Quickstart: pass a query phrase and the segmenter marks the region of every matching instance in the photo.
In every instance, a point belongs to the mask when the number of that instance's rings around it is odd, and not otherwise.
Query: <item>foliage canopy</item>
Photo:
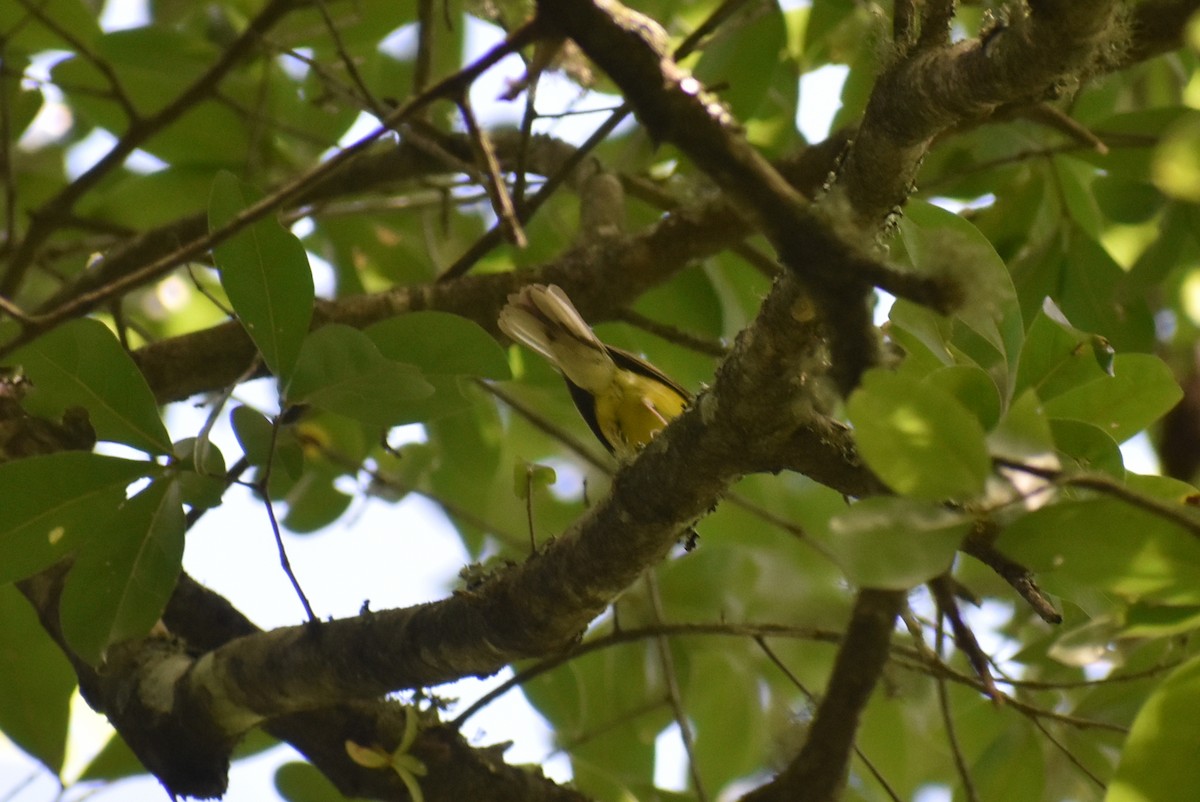
[[[943,2],[639,2],[636,9],[584,0],[458,5],[388,0],[232,0],[150,4],[143,24],[106,31],[91,0],[17,0],[0,5],[0,130],[4,137],[0,298],[0,583],[0,731],[54,774],[61,772],[75,687],[120,733],[83,774],[84,782],[151,772],[175,795],[223,796],[230,758],[286,740],[311,760],[282,767],[276,784],[285,799],[683,799],[654,785],[655,737],[675,726],[689,755],[689,799],[905,799],[938,785],[960,800],[1164,800],[1200,783],[1197,665],[1190,637],[1200,625],[1200,518],[1194,512],[1200,453],[1200,2],[1040,0],[998,8]],[[425,496],[444,510],[472,559],[453,592],[420,606],[321,620],[264,631],[181,570],[191,525],[246,486],[271,513],[282,546],[348,517],[355,501]],[[619,466],[589,440],[558,377],[530,354],[504,348],[495,320],[509,293],[530,282],[559,284],[609,343],[646,355],[698,398],[636,458]],[[508,667],[571,761],[573,782],[557,783],[459,732],[476,708],[447,712],[437,686]],[[836,65],[846,74],[830,137],[809,144],[796,126],[807,76]],[[200,405],[208,420],[186,432],[168,428],[171,404]],[[1125,466],[1131,441],[1156,454],[1162,472],[1141,474]],[[482,29],[499,44],[462,57]],[[423,437],[401,443],[392,432],[419,423]],[[576,107],[608,98],[612,107],[576,117]]]

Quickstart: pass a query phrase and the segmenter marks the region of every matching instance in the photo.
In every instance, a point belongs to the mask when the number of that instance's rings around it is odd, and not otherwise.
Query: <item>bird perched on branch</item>
[[[623,459],[631,457],[686,407],[691,398],[687,391],[646,361],[632,354],[601,342],[558,286],[533,284],[510,296],[499,317],[499,327],[509,337],[543,356],[563,375],[575,405],[591,429],[610,452]]]

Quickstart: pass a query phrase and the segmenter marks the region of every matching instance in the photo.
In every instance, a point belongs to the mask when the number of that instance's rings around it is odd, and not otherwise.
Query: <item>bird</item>
[[[575,308],[566,293],[556,285],[529,284],[510,295],[499,315],[498,326],[505,335],[542,356],[559,371],[581,416],[606,449],[620,459],[632,458],[673,419],[682,413],[692,399],[688,392],[650,363],[626,351],[603,343]]]

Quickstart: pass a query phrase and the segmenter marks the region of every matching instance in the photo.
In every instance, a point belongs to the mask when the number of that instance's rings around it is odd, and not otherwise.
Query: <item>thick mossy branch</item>
[[[839,175],[839,186],[845,191],[860,225],[868,229],[879,226],[910,195],[921,162],[934,138],[951,127],[983,120],[1003,105],[1032,104],[1076,90],[1082,81],[1103,69],[1112,53],[1125,47],[1127,30],[1116,14],[1116,3],[1109,0],[1031,2],[1031,11],[989,31],[978,38],[936,48],[916,49],[884,70],[877,80],[851,150]]]

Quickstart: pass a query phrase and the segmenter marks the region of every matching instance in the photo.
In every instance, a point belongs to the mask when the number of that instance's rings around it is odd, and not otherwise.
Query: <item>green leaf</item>
[[[1164,194],[1180,200],[1193,203],[1200,202],[1200,132],[1200,114],[1194,111],[1169,126],[1155,152],[1152,174],[1154,183]]]
[[[94,664],[99,662],[106,647],[122,640],[147,634],[161,614],[174,588],[180,572],[183,552],[185,525],[178,483],[169,480],[155,482],[125,503],[113,520],[81,549],[68,574],[61,597],[60,608],[64,636],[79,656]]]
[[[1092,335],[1072,327],[1062,319],[1061,313],[1048,299],[1034,319],[1026,335],[1019,357],[1014,394],[1019,395],[1033,388],[1043,402],[1076,387],[1103,377],[1107,373],[1097,361],[1090,345]]]
[[[981,492],[990,469],[990,462],[980,422],[952,396],[938,388],[875,368],[866,374],[862,384],[849,399],[847,410],[861,454],[869,466],[892,488],[903,495],[932,500],[971,497]]]
[[[717,95],[738,120],[746,121],[756,117],[755,113],[763,104],[777,71],[782,69],[787,37],[783,17],[778,4],[770,4],[727,26],[704,47],[698,61],[692,71],[694,76],[706,86],[723,85]]]
[[[214,260],[220,270],[222,285],[233,307],[271,372],[285,382],[290,377],[311,322],[314,298],[313,280],[306,253],[299,240],[269,216],[246,227],[214,248]],[[248,192],[232,173],[221,171],[213,182],[209,206],[209,230],[215,230],[229,223],[252,202]]]
[[[137,478],[157,474],[161,469],[152,463],[79,452],[63,452],[49,455],[32,457],[0,464],[0,530],[0,584],[21,579],[49,566],[83,544],[116,513],[125,496],[125,488]]]
[[[350,327],[336,324],[325,326],[315,331],[305,339],[292,379],[285,389],[290,404],[306,403],[373,425],[390,426],[409,421],[413,402],[431,395],[433,388],[415,367],[395,362],[385,357],[366,334]]]
[[[63,91],[72,109],[82,120],[120,135],[130,126],[126,107],[116,100],[111,89],[110,76],[118,80],[125,95],[143,118],[158,113],[188,89],[220,55],[220,50],[208,35],[192,34],[162,25],[148,25],[105,33],[96,43],[94,58],[76,55],[55,65],[51,76]],[[222,166],[232,169],[244,169],[252,140],[247,116],[234,106],[247,107],[256,100],[254,89],[258,82],[235,70],[222,81],[222,100],[201,98],[192,103],[171,123],[154,133],[141,147],[172,165],[195,165],[209,169]],[[96,58],[109,70],[101,70]]]
[[[272,444],[275,439],[273,424],[266,416],[251,407],[240,405],[231,410],[231,421],[235,435],[249,463],[256,466],[266,465],[269,460]]]
[[[521,461],[513,465],[513,491],[517,498],[525,500],[531,495],[535,495],[540,490],[547,488],[555,483],[557,479],[555,470],[549,466]]]
[[[85,44],[90,43],[100,36],[101,32],[96,13],[80,0],[47,0],[35,7],[40,15],[51,20],[54,29],[33,21],[29,9],[22,3],[0,3],[0,31],[4,32],[7,48],[14,52],[35,52],[51,49],[62,49],[66,44],[57,31],[64,31]]]
[[[1056,447],[1063,459],[1064,468],[1074,465],[1077,469],[1106,473],[1118,479],[1125,479],[1124,461],[1119,446],[1112,436],[1094,425],[1075,420],[1051,420],[1050,425]]]
[[[275,787],[281,796],[289,802],[345,802],[346,799],[326,777],[311,764],[303,762],[290,762],[282,765],[276,770],[274,778]]]
[[[1067,318],[1080,328],[1105,336],[1120,350],[1148,351],[1153,349],[1155,341],[1154,320],[1143,298],[1125,291],[1126,273],[1097,241],[1085,236],[1074,236],[1068,249],[1062,274],[1062,283],[1056,298]]]
[[[1092,189],[1092,183],[1097,174],[1096,169],[1083,161],[1066,156],[1054,156],[1052,160],[1058,187],[1070,218],[1090,237],[1095,238],[1103,233],[1103,220]]]
[[[1017,296],[1008,269],[986,237],[966,219],[926,202],[912,201],[907,205],[900,229],[905,247],[915,267],[923,273],[955,284],[964,293],[964,304],[954,313],[954,318],[976,334],[1008,362],[1014,360],[1020,347],[1023,329]],[[990,367],[990,361],[977,355],[974,360],[984,367]],[[956,339],[960,347],[967,348],[969,343]]]
[[[959,546],[971,527],[971,521],[962,515],[935,503],[896,497],[878,497],[861,500],[830,521],[830,538],[825,542],[852,583],[860,587],[907,590],[945,572],[950,567]]]
[[[1081,421],[1098,427],[1120,443],[1149,426],[1178,403],[1183,394],[1169,368],[1157,357],[1145,354],[1118,354],[1113,361],[1113,375],[1100,377],[1045,402],[1045,411],[1050,417]]]
[[[352,501],[353,497],[337,489],[334,483],[334,477],[325,471],[307,470],[289,490],[285,497],[287,512],[281,523],[292,532],[305,534],[316,531],[332,523],[346,511]]]
[[[0,730],[22,749],[37,758],[54,774],[58,774],[62,767],[68,726],[70,702],[76,683],[75,675],[59,647],[47,635],[29,601],[12,585],[0,585],[0,688]]]
[[[108,328],[97,320],[83,318],[70,321],[16,351],[10,359],[21,366],[34,385],[24,401],[30,413],[57,420],[67,408],[78,406],[85,408],[98,439],[123,443],[150,453],[171,454],[171,441],[161,419],[153,394],[136,365]]]
[[[219,448],[208,440],[190,437],[182,439],[174,445],[177,459],[175,476],[180,488],[182,502],[194,508],[211,508],[219,505],[227,488],[225,459]]]
[[[1170,637],[1187,634],[1200,629],[1200,605],[1180,605],[1134,604],[1128,609],[1121,632],[1121,638],[1147,638]]]
[[[1105,802],[1144,802],[1179,798],[1184,789],[1200,788],[1200,761],[1196,761],[1195,746],[1200,740],[1200,718],[1195,714],[1200,705],[1200,658],[1193,658],[1175,669],[1153,692],[1141,708],[1126,739],[1118,766],[1104,798]]]
[[[1000,417],[1001,403],[999,392],[994,382],[987,372],[975,365],[952,365],[935,370],[923,379],[924,383],[947,392],[975,416],[984,430],[989,430],[995,426]]]
[[[455,374],[499,380],[511,379],[511,373],[504,349],[478,324],[457,315],[435,311],[420,311],[382,320],[363,331],[378,347],[380,354],[391,360],[416,366],[426,375]]]
[[[1003,553],[1036,572],[1042,587],[1071,599],[1084,599],[1101,590],[1133,599],[1152,599],[1179,604],[1200,603],[1200,541],[1166,519],[1118,500],[1104,498],[1054,504],[1025,515],[1006,528],[995,545]],[[1180,503],[1177,510],[1186,514],[1187,508]]]

